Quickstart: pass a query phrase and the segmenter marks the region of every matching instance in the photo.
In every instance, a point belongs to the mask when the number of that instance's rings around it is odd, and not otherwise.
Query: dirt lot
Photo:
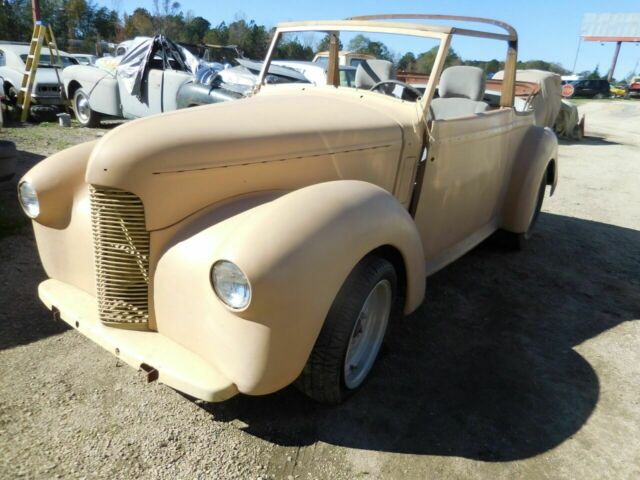
[[[395,325],[369,384],[342,407],[328,408],[313,404],[293,388],[262,398],[237,397],[223,404],[204,404],[192,401],[157,383],[146,385],[141,376],[77,333],[50,321],[35,292],[43,277],[31,231],[15,200],[15,180],[0,187],[0,478],[288,478],[311,479],[533,478],[628,479],[640,477],[640,102],[613,101],[585,103],[580,109],[587,114],[587,140],[561,146],[559,187],[555,196],[545,202],[536,233],[525,252],[511,254],[487,243],[428,280],[426,302],[414,315]],[[21,152],[20,171],[61,148],[103,134],[98,130],[62,129],[52,126],[5,129],[0,136],[16,141]]]

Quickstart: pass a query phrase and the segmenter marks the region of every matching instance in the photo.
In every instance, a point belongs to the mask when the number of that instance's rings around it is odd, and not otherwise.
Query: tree
[[[330,45],[330,38],[332,37],[328,34],[322,38],[316,47],[316,50],[319,52],[329,51]],[[343,50],[343,45],[341,40],[338,40],[338,46],[339,50]]]
[[[188,43],[198,44],[203,43],[205,36],[210,29],[211,23],[202,17],[198,16],[191,19],[185,23],[184,31],[182,36],[182,40]]]
[[[408,52],[401,57],[397,63],[398,70],[404,71],[408,71],[410,72],[415,71],[416,57],[412,52]]]
[[[129,16],[125,15],[124,27],[124,31],[127,38],[132,38],[138,36],[150,36],[154,34],[154,29],[153,18],[148,10],[139,7],[135,9],[133,13]]]
[[[590,80],[599,79],[601,79],[602,78],[600,73],[599,70],[599,66],[598,64],[595,68],[586,78]]]
[[[359,53],[368,54],[373,56],[378,59],[383,59],[393,61],[393,55],[383,42],[373,41],[368,37],[359,33],[349,41],[348,50]]]
[[[314,51],[311,47],[302,45],[296,38],[285,42],[280,42],[277,49],[277,58],[292,60],[312,60],[314,55]]]

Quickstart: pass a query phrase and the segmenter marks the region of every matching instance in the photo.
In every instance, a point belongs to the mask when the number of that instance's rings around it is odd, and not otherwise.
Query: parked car
[[[611,96],[609,80],[597,79],[598,80],[590,79],[584,79],[582,80],[578,80],[570,83],[573,89],[572,93],[564,96],[575,97],[585,97],[597,99],[609,98]]]
[[[343,66],[356,67],[365,60],[375,59],[374,55],[349,51],[340,51],[338,55],[339,65]],[[313,62],[321,64],[327,68],[329,57],[329,51],[318,52],[314,57]]]
[[[196,81],[185,83],[178,92],[177,104],[179,109],[220,102],[240,99],[251,94],[252,90],[257,83],[263,62],[239,58],[235,67],[217,70],[208,78],[200,78]],[[315,85],[326,85],[326,79],[327,69],[325,65],[316,62],[283,60],[273,60],[270,65],[268,74],[265,80],[268,84],[297,82],[301,83],[311,83]],[[355,87],[355,78],[356,68],[342,65],[339,68],[340,82],[341,86]]]
[[[189,52],[163,36],[157,36],[132,43],[124,56],[113,63],[113,69],[82,65],[66,68],[63,73],[64,83],[67,94],[71,100],[76,118],[82,126],[93,127],[97,126],[104,115],[122,118],[136,118],[177,109],[176,96],[179,89],[185,82],[192,81],[200,62]]]
[[[628,87],[628,97],[633,98],[640,98],[640,76],[634,76],[630,81]]]
[[[65,104],[61,94],[58,76],[62,77],[62,68],[79,64],[77,60],[65,52],[59,51],[61,64],[55,65],[47,48],[43,48],[41,53],[40,60],[34,81],[31,108],[32,112],[46,110],[56,111]],[[9,103],[16,104],[26,67],[26,60],[29,53],[29,44],[5,42],[0,42],[0,76],[4,77],[3,88]]]
[[[470,18],[418,15],[420,19],[468,20],[504,30],[462,30],[457,27],[402,22],[402,14],[317,22],[291,22],[278,25],[254,92],[247,98],[159,115],[124,124],[98,140],[64,150],[38,163],[19,182],[20,202],[33,224],[41,260],[48,277],[38,288],[39,298],[59,318],[149,377],[205,401],[222,401],[237,394],[266,395],[294,382],[309,396],[321,402],[338,403],[357,390],[369,375],[390,323],[421,306],[425,293],[425,279],[500,229],[518,247],[530,240],[548,186],[556,189],[558,165],[557,137],[550,129],[535,125],[534,111],[514,111],[517,32],[502,22]],[[302,82],[267,84],[272,56],[286,33],[303,35],[318,29],[336,44],[340,33],[391,33],[437,44],[438,53],[424,93],[395,78],[392,62],[370,58],[357,66],[356,88],[340,86],[338,69],[328,69],[325,87]],[[465,66],[444,67],[451,38],[459,34],[506,42],[505,74],[497,107],[484,102],[485,74],[480,68]]]
[[[256,61],[244,58],[238,58],[234,61],[235,66],[228,68],[203,69],[197,77],[181,86],[177,94],[177,108],[180,109],[240,99],[250,95],[255,87],[263,65],[263,61]],[[272,62],[265,80],[268,84],[287,83],[310,83],[304,74],[293,68]]]
[[[95,65],[96,62],[98,58],[96,55],[88,54],[72,54],[72,57],[76,59],[80,65]]]

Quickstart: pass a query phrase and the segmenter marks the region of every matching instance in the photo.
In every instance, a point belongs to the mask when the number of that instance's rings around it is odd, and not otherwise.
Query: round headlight
[[[211,279],[214,290],[219,298],[229,307],[237,310],[245,308],[249,303],[251,299],[251,287],[246,276],[237,265],[229,261],[222,260],[215,263],[211,271]]]
[[[40,212],[40,208],[37,194],[35,190],[29,182],[25,181],[19,184],[18,191],[19,200],[24,211],[29,217],[34,218],[38,216]]]

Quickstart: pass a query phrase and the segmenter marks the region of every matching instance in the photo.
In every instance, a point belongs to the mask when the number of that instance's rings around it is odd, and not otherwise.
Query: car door
[[[126,118],[137,118],[157,114],[162,112],[162,103],[163,73],[165,66],[164,54],[162,47],[153,53],[153,57],[149,61],[144,78],[142,79],[143,85],[142,89],[144,93],[141,98],[131,93],[130,90],[131,81],[126,82],[119,78],[118,85],[122,106],[123,116]]]
[[[498,206],[504,193],[509,134],[505,132],[512,126],[514,113],[512,109],[505,109],[467,117],[433,122],[431,134],[433,140],[427,153],[418,200],[415,210],[415,218],[423,243],[428,273],[432,273],[457,258],[478,243],[495,230],[497,223]]]
[[[167,69],[163,72],[162,97],[162,112],[177,110],[177,93],[181,86],[188,82],[193,80],[193,75],[189,72],[178,70]]]

